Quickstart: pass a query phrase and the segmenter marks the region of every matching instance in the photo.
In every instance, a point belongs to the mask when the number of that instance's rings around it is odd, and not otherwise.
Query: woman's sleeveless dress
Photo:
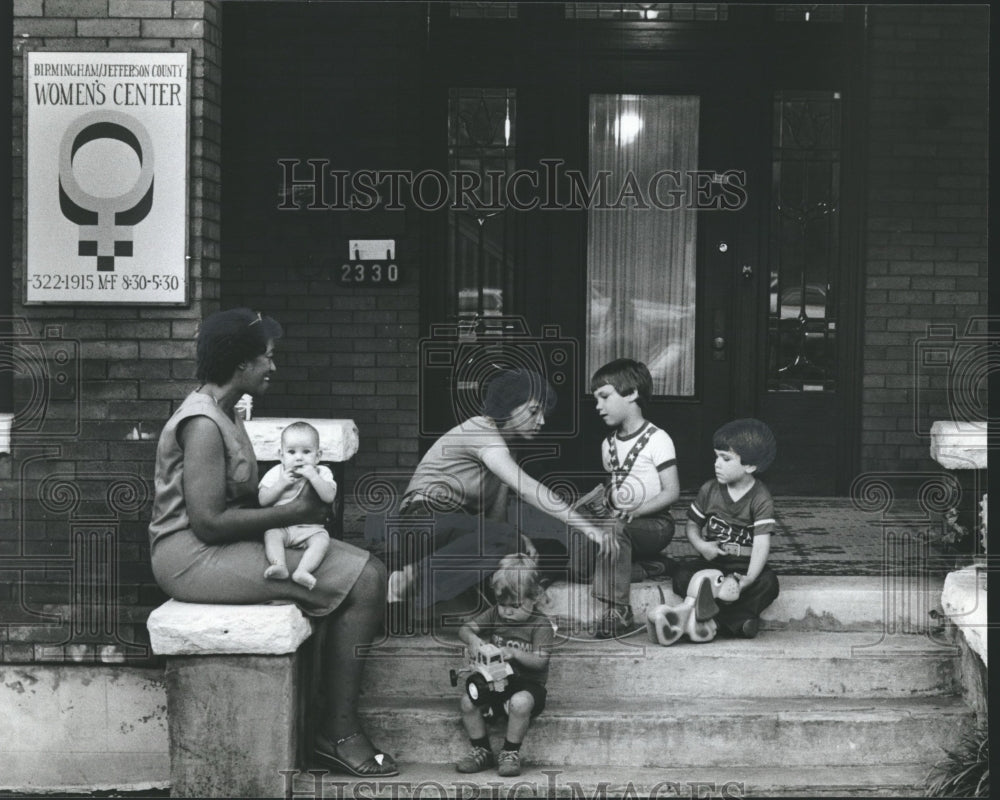
[[[241,421],[231,419],[217,408],[212,397],[192,391],[165,426],[158,441],[155,469],[155,497],[149,530],[152,567],[157,584],[172,598],[185,602],[231,604],[247,604],[292,601],[307,615],[322,616],[335,610],[351,590],[370,556],[369,552],[332,538],[326,557],[313,573],[318,581],[312,591],[290,580],[275,581],[263,578],[268,563],[263,549],[263,529],[260,539],[218,544],[205,544],[191,530],[183,494],[183,452],[177,440],[177,427],[194,416],[205,416],[215,423],[223,437],[226,465],[226,502],[228,507],[256,506],[258,471],[252,445]],[[304,550],[285,548],[289,571],[294,571]]]

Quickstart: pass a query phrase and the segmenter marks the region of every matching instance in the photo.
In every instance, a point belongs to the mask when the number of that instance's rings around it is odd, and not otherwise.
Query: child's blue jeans
[[[614,559],[598,554],[594,563],[592,596],[604,602],[619,605],[629,605],[632,562],[655,557],[671,542],[674,534],[674,522],[668,514],[639,518],[627,523],[619,520],[615,523],[614,535],[619,545],[619,553]]]

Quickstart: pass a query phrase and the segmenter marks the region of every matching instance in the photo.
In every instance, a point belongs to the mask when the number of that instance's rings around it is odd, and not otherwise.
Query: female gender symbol
[[[98,110],[80,116],[67,127],[61,142],[59,168],[59,190],[60,208],[65,217],[80,226],[80,238],[78,252],[79,256],[97,256],[97,271],[114,271],[114,257],[132,257],[132,227],[145,218],[152,207],[153,193],[153,151],[149,134],[139,121],[124,113],[106,110]],[[79,184],[74,173],[73,159],[83,145],[101,139],[110,139],[122,142],[134,150],[139,159],[140,171],[134,186],[122,194],[111,197],[98,197],[86,192]]]

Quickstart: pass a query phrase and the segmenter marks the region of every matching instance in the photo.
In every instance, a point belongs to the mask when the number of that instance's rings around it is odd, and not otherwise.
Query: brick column
[[[0,538],[7,577],[0,589],[0,603],[19,609],[18,620],[39,625],[17,628],[17,641],[0,629],[0,661],[65,660],[115,660],[145,648],[144,626],[131,617],[113,632],[81,638],[71,632],[86,627],[73,617],[88,612],[105,619],[123,609],[154,605],[162,600],[149,569],[146,528],[151,497],[155,435],[191,386],[194,370],[193,336],[199,319],[218,307],[220,276],[221,0],[13,0],[12,84],[13,104],[11,275],[0,278],[11,283],[14,333],[36,339],[65,340],[72,355],[64,381],[48,373],[50,362],[43,364],[41,377],[14,370],[13,410],[16,414],[41,402],[46,420],[59,421],[61,433],[42,440],[15,426],[11,456],[0,456]],[[28,51],[190,51],[188,208],[189,304],[184,307],[65,305],[24,306],[24,156],[31,143],[25,142],[24,54]],[[112,568],[93,577],[73,558],[73,520],[96,518],[110,536]],[[108,583],[101,608],[81,613],[72,597],[73,575]],[[126,499],[116,490],[118,479],[138,485]],[[48,394],[39,391],[39,382],[51,389]],[[54,495],[55,487],[74,496]]]
[[[862,468],[867,471],[914,472],[933,468],[927,448],[930,423],[955,414],[950,406],[961,388],[955,386],[946,364],[919,364],[918,342],[928,337],[932,325],[945,341],[950,333],[957,358],[963,342],[976,347],[974,318],[984,316],[987,307],[988,51],[989,9],[985,6],[875,6],[870,7],[867,194],[864,312],[864,366],[862,404]]]

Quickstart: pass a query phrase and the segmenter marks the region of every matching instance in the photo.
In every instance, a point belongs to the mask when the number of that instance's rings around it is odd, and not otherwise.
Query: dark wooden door
[[[692,488],[711,475],[711,435],[716,427],[753,403],[745,377],[756,369],[758,310],[763,294],[756,232],[763,206],[753,194],[761,179],[752,157],[763,149],[761,120],[751,121],[752,98],[721,84],[707,85],[704,72],[687,82],[678,79],[679,69],[673,69],[668,83],[658,69],[629,83],[628,98],[679,100],[688,107],[696,105],[695,130],[685,133],[697,141],[697,160],[673,165],[665,147],[662,168],[672,174],[658,181],[659,205],[650,199],[648,175],[636,177],[641,197],[632,205],[650,205],[632,214],[690,215],[692,224],[680,227],[690,239],[683,247],[670,247],[671,228],[662,237],[669,252],[637,254],[606,242],[607,260],[622,252],[625,258],[647,262],[638,266],[625,262],[610,270],[599,263],[606,257],[593,251],[597,244],[587,227],[595,224],[610,225],[612,235],[628,236],[648,229],[641,220],[635,231],[613,217],[625,209],[613,208],[597,221],[593,207],[600,199],[591,197],[591,208],[541,211],[528,220],[526,313],[534,328],[546,324],[577,345],[573,383],[580,388],[577,397],[562,396],[552,421],[562,429],[575,423],[576,437],[560,441],[557,472],[562,476],[579,469],[589,475],[600,468],[597,445],[607,432],[595,412],[588,384],[594,368],[613,357],[630,357],[648,362],[657,379],[657,362],[671,364],[660,377],[665,390],[655,391],[646,416],[669,432],[676,446],[683,487]],[[553,107],[564,107],[563,119],[588,122],[567,130],[552,130],[538,154],[559,152],[569,172],[576,166],[593,182],[591,109],[611,96],[597,80],[590,91],[544,100],[551,120]],[[603,315],[594,305],[611,303],[624,318],[602,329],[631,324],[640,339],[631,347],[627,336],[605,347],[594,319]],[[608,197],[619,198],[630,173],[626,170],[607,179]],[[644,272],[648,287],[629,288],[631,267]],[[661,269],[688,274],[665,282],[650,273]],[[686,318],[682,324],[669,323],[680,316]],[[682,350],[678,359],[666,354]]]
[[[478,331],[466,352],[479,371],[522,363],[527,350],[556,385],[560,398],[528,469],[537,475],[587,485],[600,470],[598,442],[607,433],[594,411],[588,383],[592,369],[611,357],[628,356],[660,364],[663,377],[646,415],[669,432],[676,444],[682,487],[691,490],[712,475],[712,432],[726,420],[753,415],[772,425],[779,442],[779,456],[765,478],[774,491],[827,496],[848,491],[858,436],[851,423],[857,417],[857,241],[860,222],[847,201],[860,185],[847,138],[852,77],[849,37],[778,26],[757,29],[751,37],[732,24],[723,33],[638,29],[578,28],[566,39],[560,24],[519,28],[518,46],[491,60],[484,49],[472,54],[468,36],[450,41],[442,70],[442,99],[448,84],[489,87],[494,109],[501,86],[516,108],[509,166],[526,172],[529,189],[515,198],[524,205],[467,223],[465,263],[485,264],[488,248],[474,246],[481,233],[504,251],[498,276],[479,282],[468,268],[460,281],[424,287],[445,297],[453,321],[463,305],[474,306]],[[598,219],[594,214],[595,158],[604,158],[596,141],[601,103],[656,103],[668,97],[663,117],[695,100],[696,116],[662,136],[662,169],[681,173],[658,187],[694,217],[694,224],[666,234]],[[596,348],[602,329],[595,308],[629,280],[629,269],[645,276],[615,312],[649,335],[640,344],[623,337],[612,348]],[[422,391],[422,408],[448,422],[458,392],[474,399],[479,379],[458,376],[431,369]],[[645,178],[629,183],[630,166],[622,163],[608,180],[609,199],[650,204]],[[655,281],[656,255],[634,253],[650,236],[664,247],[663,268],[686,277],[669,285]],[[697,157],[677,160],[674,135],[697,141]],[[662,369],[667,347],[682,347],[683,358]],[[679,315],[688,320],[681,328],[662,323]],[[612,122],[615,137],[628,132]],[[507,329],[498,317],[515,319]]]

